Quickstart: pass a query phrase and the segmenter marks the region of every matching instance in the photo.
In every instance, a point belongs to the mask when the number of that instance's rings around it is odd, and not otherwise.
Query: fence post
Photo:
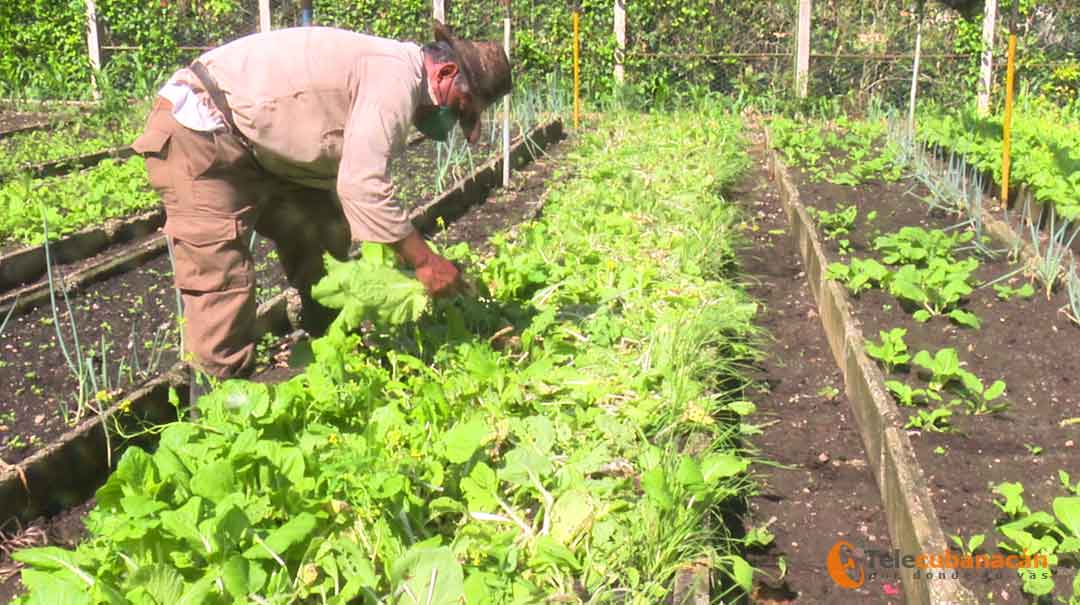
[[[95,100],[100,99],[100,92],[97,85],[96,76],[97,72],[101,70],[101,57],[96,15],[96,11],[95,0],[86,0],[86,12],[87,40],[89,59],[92,71],[91,75],[92,95]]]
[[[446,23],[446,13],[445,0],[433,0],[433,19],[441,23]]]
[[[923,0],[918,0],[916,36],[913,64],[909,103],[908,126],[909,135],[914,139],[915,133],[915,111],[917,96],[917,87],[920,70],[922,28],[923,20]]]
[[[978,93],[977,110],[980,115],[988,114],[990,103],[990,98],[992,90],[993,66],[993,50],[997,4],[997,0],[985,0],[985,5],[982,41],[983,47],[980,69],[980,81]]]
[[[805,98],[808,93],[810,50],[811,20],[812,16],[812,0],[800,0],[797,39],[796,78],[796,93],[799,98]]]
[[[258,6],[259,14],[259,31],[264,33],[271,31],[271,21],[270,0],[259,0]]]
[[[624,83],[624,67],[623,62],[625,53],[626,41],[626,26],[625,7],[624,0],[614,0],[614,32],[617,44],[614,56],[614,76],[616,84],[621,85]]]
[[[511,138],[510,129],[510,116],[512,91],[506,94],[504,98],[503,117],[503,144],[504,150],[503,173],[503,187],[509,187],[510,183],[510,142]],[[510,0],[505,0],[505,6],[504,29],[504,49],[509,60],[511,56],[511,5]]]

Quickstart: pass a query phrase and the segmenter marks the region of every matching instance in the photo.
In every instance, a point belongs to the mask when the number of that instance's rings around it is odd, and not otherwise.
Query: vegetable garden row
[[[128,449],[86,520],[92,536],[75,551],[49,548],[21,551],[28,602],[319,602],[482,603],[532,602],[546,598],[653,603],[666,597],[678,572],[703,561],[711,563],[725,590],[748,590],[751,572],[718,513],[747,495],[749,459],[741,448],[742,416],[753,409],[742,397],[743,364],[753,359],[754,305],[729,277],[736,209],[718,202],[718,190],[740,170],[738,122],[728,115],[684,113],[667,116],[620,116],[584,137],[572,158],[577,175],[551,190],[542,219],[492,240],[493,256],[481,260],[461,248],[447,250],[482,280],[481,296],[430,305],[416,283],[393,267],[377,247],[367,247],[361,260],[336,267],[316,291],[326,304],[344,308],[330,335],[313,342],[314,360],[303,373],[278,386],[231,380],[200,401],[201,420],[165,426],[155,452]],[[661,162],[678,149],[697,159],[677,165]],[[361,318],[376,319],[377,330],[355,335]]]
[[[1066,230],[1042,234],[1034,217],[1028,234],[1035,257],[1024,257],[1020,238],[1008,245],[991,238],[985,226],[989,210],[981,187],[961,185],[978,181],[980,175],[921,154],[909,139],[887,140],[884,121],[861,125],[774,122],[777,146],[799,170],[795,182],[827,246],[828,276],[848,288],[855,314],[867,339],[865,352],[881,366],[885,387],[899,405],[943,528],[957,553],[1029,553],[1047,556],[1050,570],[982,571],[962,578],[980,602],[1038,602],[1055,594],[1063,603],[1080,600],[1080,580],[1074,572],[1080,555],[1080,483],[1076,482],[1077,415],[1071,382],[1080,368],[1075,346],[1077,313],[1069,276],[1075,274],[1063,252],[1069,242],[1053,244]]]

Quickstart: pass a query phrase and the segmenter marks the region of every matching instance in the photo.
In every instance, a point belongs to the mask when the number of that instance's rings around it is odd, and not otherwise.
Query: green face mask
[[[449,134],[452,129],[458,121],[458,117],[454,111],[448,107],[444,106],[439,106],[433,111],[429,112],[427,116],[416,124],[417,129],[427,137],[437,141],[446,141]]]

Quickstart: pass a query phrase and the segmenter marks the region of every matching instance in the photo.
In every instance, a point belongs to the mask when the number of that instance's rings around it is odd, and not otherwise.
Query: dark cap
[[[436,20],[433,27],[435,40],[445,42],[450,45],[458,60],[458,68],[464,75],[469,86],[470,93],[480,101],[484,109],[512,90],[511,67],[503,46],[497,42],[481,41],[475,42],[458,38],[448,26]],[[461,115],[461,125],[469,140],[474,141],[479,135],[480,115],[478,111],[475,115]]]

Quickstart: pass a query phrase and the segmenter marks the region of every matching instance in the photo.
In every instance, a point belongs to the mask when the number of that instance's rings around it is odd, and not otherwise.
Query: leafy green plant
[[[960,325],[976,328],[980,327],[980,321],[974,313],[958,308],[959,303],[972,292],[971,282],[973,273],[978,266],[976,258],[953,262],[936,256],[930,260],[925,268],[919,268],[914,265],[904,265],[890,275],[887,285],[888,291],[902,301],[921,307],[912,314],[916,321],[923,322],[937,316],[945,315]]]
[[[974,534],[966,541],[959,535],[951,535],[950,539],[965,556],[970,556],[978,550],[985,541],[985,534]]]
[[[948,407],[940,406],[929,410],[925,409],[918,409],[915,414],[909,416],[908,420],[904,427],[906,429],[915,429],[933,432],[951,432],[953,429],[950,423],[952,412]]]
[[[1073,567],[1080,563],[1080,496],[1074,495],[1055,497],[1051,506],[1053,514],[1043,511],[1032,511],[1023,499],[1024,487],[1021,483],[1005,483],[995,485],[992,492],[1003,499],[993,501],[1007,519],[996,527],[1004,539],[998,547],[1013,553],[1040,557],[1047,564],[1047,568],[1022,569],[1018,570],[1023,592],[1036,599],[1049,596],[1055,589],[1052,571],[1063,563]],[[1074,581],[1072,595],[1068,603],[1074,603],[1080,596],[1079,581]],[[1068,486],[1066,472],[1064,484]],[[1060,478],[1064,471],[1059,471]]]
[[[888,331],[879,331],[880,343],[867,342],[865,348],[869,356],[881,362],[887,372],[892,372],[897,368],[905,365],[911,360],[904,337],[908,331],[903,328],[894,328]]]
[[[826,276],[843,284],[854,294],[874,288],[887,281],[891,274],[887,268],[873,259],[862,259],[854,258],[847,264],[836,262],[829,265],[826,270]]]
[[[920,351],[912,358],[913,364],[929,372],[926,394],[928,398],[937,401],[943,401],[946,394],[953,394],[959,398],[950,400],[950,405],[963,404],[974,414],[984,414],[997,412],[1007,408],[1007,402],[1001,401],[1006,389],[1006,383],[1002,380],[998,380],[986,387],[982,380],[973,373],[963,368],[956,351],[952,348],[943,348],[932,356],[927,350]]]
[[[107,219],[121,217],[156,206],[160,199],[149,187],[143,160],[137,156],[123,162],[104,160],[94,168],[72,175],[35,180],[25,177],[15,179],[0,185],[0,242],[31,244],[40,244],[43,240],[40,209],[44,207],[52,234],[62,236]]]
[[[850,234],[854,227],[858,214],[857,206],[840,204],[832,211],[819,210],[812,207],[806,207],[807,211],[820,225],[827,240],[837,240],[841,256],[850,252],[850,240],[844,237]]]
[[[1034,287],[1029,283],[1025,283],[1019,287],[1014,288],[1006,284],[995,284],[993,287],[999,299],[1003,301],[1007,301],[1015,297],[1022,299],[1030,299],[1034,294]]]
[[[909,264],[923,266],[938,258],[954,261],[953,252],[958,246],[971,240],[974,234],[970,231],[950,233],[939,229],[929,230],[919,227],[906,226],[894,233],[878,236],[874,241],[874,249],[882,254],[882,262],[889,265],[905,265]]]

